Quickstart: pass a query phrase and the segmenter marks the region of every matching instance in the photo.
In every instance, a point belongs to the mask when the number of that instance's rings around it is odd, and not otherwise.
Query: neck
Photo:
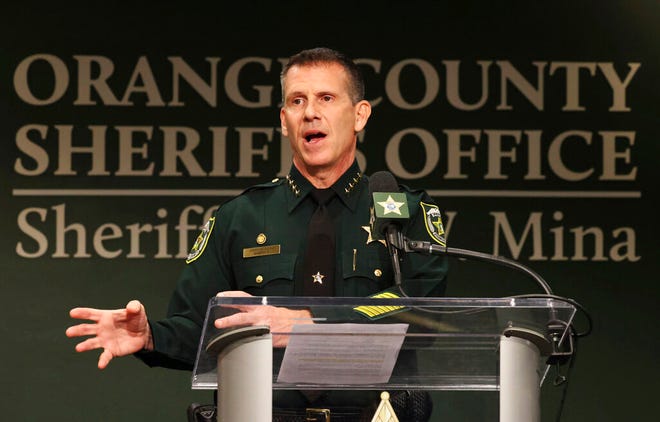
[[[293,162],[295,166],[301,174],[304,177],[316,188],[322,189],[330,187],[337,182],[344,173],[349,169],[353,162],[353,160],[347,160],[341,163],[336,163],[329,167],[311,167],[299,164],[295,158],[294,158]]]

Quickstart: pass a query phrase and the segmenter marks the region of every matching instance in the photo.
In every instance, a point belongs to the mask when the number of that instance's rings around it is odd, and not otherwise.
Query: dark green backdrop
[[[69,323],[68,308],[82,305],[117,308],[134,298],[142,299],[152,317],[162,316],[183,261],[177,255],[188,248],[200,223],[206,210],[251,184],[271,179],[288,166],[278,131],[279,60],[304,48],[322,45],[336,48],[364,61],[369,99],[379,99],[359,148],[368,174],[385,169],[394,172],[402,183],[429,189],[444,211],[450,246],[506,255],[532,267],[546,278],[557,294],[576,299],[589,310],[595,322],[593,334],[580,342],[564,405],[563,421],[646,420],[658,413],[657,306],[656,159],[658,155],[658,1],[595,2],[356,1],[327,3],[241,1],[241,5],[155,2],[151,5],[99,4],[74,7],[59,3],[0,5],[0,142],[3,161],[1,271],[4,317],[2,321],[0,419],[9,420],[181,421],[188,402],[211,400],[209,392],[191,392],[189,373],[147,368],[132,357],[116,360],[102,373],[96,369],[97,353],[78,355],[64,332]],[[450,296],[497,296],[540,291],[524,276],[484,264],[454,261],[451,268]],[[434,420],[494,420],[498,401],[494,394],[437,393]],[[185,81],[175,90],[171,57],[176,57],[201,78],[198,89],[217,75],[216,104],[210,104]],[[108,87],[123,105],[110,104],[98,88],[85,97],[85,62],[93,80],[109,70]],[[543,421],[555,420],[564,391],[549,384],[543,388]],[[95,155],[77,153],[67,162],[67,134],[70,127],[73,147],[89,146],[96,139]],[[174,149],[189,145],[198,134],[199,144],[185,161],[167,161]],[[249,62],[233,84],[231,71],[246,57]],[[458,63],[460,84],[449,76]],[[475,107],[457,106],[456,97]],[[505,157],[498,159],[498,138]],[[458,160],[458,148],[468,154]],[[48,104],[35,104],[30,95]],[[237,104],[236,93],[247,103]]]

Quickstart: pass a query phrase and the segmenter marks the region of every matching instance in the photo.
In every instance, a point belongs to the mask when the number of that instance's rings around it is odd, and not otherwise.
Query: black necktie
[[[334,296],[335,260],[335,233],[333,219],[326,206],[336,194],[331,188],[327,189],[314,189],[310,194],[318,205],[311,218],[308,229],[306,249],[303,264],[303,296]]]

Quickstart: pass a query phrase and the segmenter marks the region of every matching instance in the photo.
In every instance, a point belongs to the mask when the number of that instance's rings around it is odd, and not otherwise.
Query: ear
[[[283,136],[288,137],[288,132],[285,121],[285,111],[283,107],[280,110],[280,111],[281,131]]]
[[[354,129],[356,134],[363,130],[370,116],[371,112],[371,106],[369,102],[365,100],[361,100],[355,107],[355,124]]]

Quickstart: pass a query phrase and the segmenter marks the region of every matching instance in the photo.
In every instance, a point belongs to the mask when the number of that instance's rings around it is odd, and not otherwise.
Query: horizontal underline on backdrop
[[[149,196],[178,197],[187,197],[236,196],[243,192],[243,189],[13,189],[12,196]],[[428,194],[434,197],[490,197],[513,198],[641,198],[641,191],[567,191],[555,190],[551,191],[539,190],[427,190]]]
[[[555,198],[641,198],[641,191],[555,191],[533,190],[427,190],[430,196],[477,197],[498,197],[521,198],[532,197]]]

